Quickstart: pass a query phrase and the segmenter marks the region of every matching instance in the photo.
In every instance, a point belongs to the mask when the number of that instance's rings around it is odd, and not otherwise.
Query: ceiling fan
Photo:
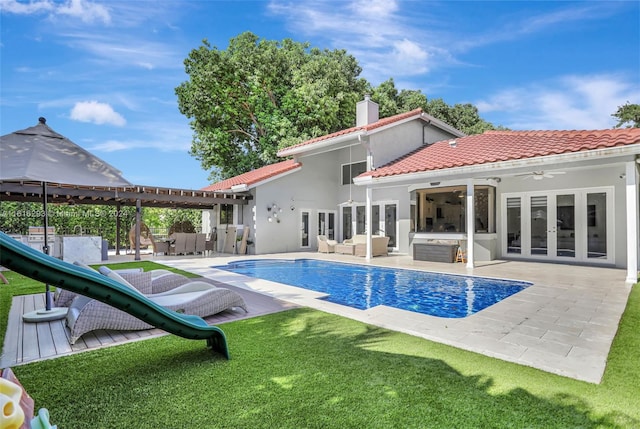
[[[539,170],[541,171],[534,171],[530,173],[522,174],[516,176],[522,176],[524,181],[525,180],[531,178],[534,180],[540,180],[548,178],[552,178],[557,175],[567,174],[563,171],[545,171]]]

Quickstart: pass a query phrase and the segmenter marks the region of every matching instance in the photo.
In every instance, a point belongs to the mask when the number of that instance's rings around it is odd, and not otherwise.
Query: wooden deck
[[[133,341],[142,340],[168,334],[164,331],[159,329],[153,329],[138,331],[117,331],[103,330],[91,332],[84,335],[73,345],[69,344],[69,330],[66,326],[64,318],[58,321],[34,323],[23,323],[22,314],[45,307],[44,294],[34,294],[14,297],[10,311],[2,356],[0,358],[0,368],[7,368],[27,363],[115,345]],[[241,294],[250,312],[246,313],[241,309],[228,310],[204,319],[210,324],[217,325],[231,321],[254,317],[281,311],[297,306],[262,294],[230,286],[224,286]]]

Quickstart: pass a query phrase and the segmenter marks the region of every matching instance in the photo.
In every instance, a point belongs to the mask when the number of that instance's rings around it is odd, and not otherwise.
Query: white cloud
[[[51,11],[55,9],[55,6],[53,2],[47,0],[39,1],[35,1],[27,3],[22,3],[15,0],[0,0],[0,8],[3,12],[10,13],[25,15],[37,13],[44,11]]]
[[[628,101],[632,103],[640,103],[640,84],[634,80],[623,76],[609,74],[607,75],[570,75],[548,81],[529,84],[523,87],[505,89],[485,99],[474,102],[482,115],[495,123],[514,129],[604,129],[613,127],[617,121],[610,115]],[[502,123],[492,118],[503,115],[510,118],[508,123]]]
[[[117,126],[123,126],[127,123],[123,116],[113,110],[113,108],[108,104],[95,101],[88,101],[84,102],[77,102],[72,109],[70,115],[71,119],[83,122],[90,122],[100,125],[105,124],[109,124]]]
[[[111,21],[111,17],[109,11],[105,6],[87,1],[83,0],[71,0],[57,8],[56,13],[62,15],[66,15],[79,18],[86,23],[91,23],[97,21],[101,21],[105,24],[109,24]]]
[[[129,65],[148,70],[153,70],[157,68],[172,69],[183,69],[182,62],[184,58],[177,52],[175,47],[167,43],[150,41],[138,38],[133,44],[129,39],[110,33],[69,32],[61,34],[72,48],[84,50],[100,60],[105,60],[112,65]]]
[[[413,76],[427,72],[436,65],[448,63],[451,57],[446,47],[434,47],[427,42],[433,38],[428,35],[423,26],[409,23],[412,17],[407,17],[400,9],[400,1],[378,0],[355,0],[348,2],[290,2],[273,0],[269,5],[269,10],[273,13],[284,17],[295,32],[317,38],[325,37],[333,47],[346,50],[357,58],[368,78],[374,82],[380,82],[391,77]]]
[[[108,24],[112,21],[109,11],[105,6],[86,0],[68,0],[63,3],[57,3],[49,0],[31,1],[27,3],[19,2],[16,0],[0,0],[0,8],[4,12],[25,15],[37,14],[43,12],[47,12],[53,16],[68,16],[77,18],[86,23],[92,23],[98,21]]]
[[[99,144],[94,145],[89,148],[90,151],[103,152],[113,152],[131,149],[130,145],[124,142],[113,140],[109,140]]]

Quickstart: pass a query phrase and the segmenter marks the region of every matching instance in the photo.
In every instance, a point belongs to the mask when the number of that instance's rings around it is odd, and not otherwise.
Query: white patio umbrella
[[[47,210],[47,183],[54,183],[72,185],[126,187],[133,185],[121,176],[121,172],[68,139],[52,130],[46,123],[46,119],[41,117],[38,124],[32,127],[5,135],[0,137],[0,181],[10,182],[33,181],[42,182],[42,192],[44,232],[43,252],[48,253],[49,248],[47,234],[48,221]],[[53,320],[64,316],[66,309],[52,309],[49,285],[46,285],[46,308],[25,315],[25,320],[36,321]]]

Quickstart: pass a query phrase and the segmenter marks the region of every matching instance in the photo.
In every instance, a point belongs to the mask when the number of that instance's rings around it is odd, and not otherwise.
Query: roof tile
[[[424,111],[420,108],[411,111],[380,119],[373,123],[361,126],[352,127],[329,134],[317,137],[283,149],[277,154],[280,156],[287,156],[287,152],[292,149],[310,145],[318,142],[327,140],[341,136],[346,135],[360,131],[370,131],[385,126],[416,116],[420,116]]]
[[[281,162],[265,166],[248,172],[210,185],[201,189],[205,191],[213,191],[230,190],[232,186],[235,186],[245,184],[249,186],[295,169],[301,166],[302,164],[293,160],[286,160]]]
[[[627,129],[563,131],[488,131],[482,134],[456,138],[456,147],[451,147],[448,140],[422,147],[375,170],[363,173],[360,177],[383,177],[411,173],[482,164],[499,161],[506,161],[621,146],[640,144],[640,128],[625,128]]]

